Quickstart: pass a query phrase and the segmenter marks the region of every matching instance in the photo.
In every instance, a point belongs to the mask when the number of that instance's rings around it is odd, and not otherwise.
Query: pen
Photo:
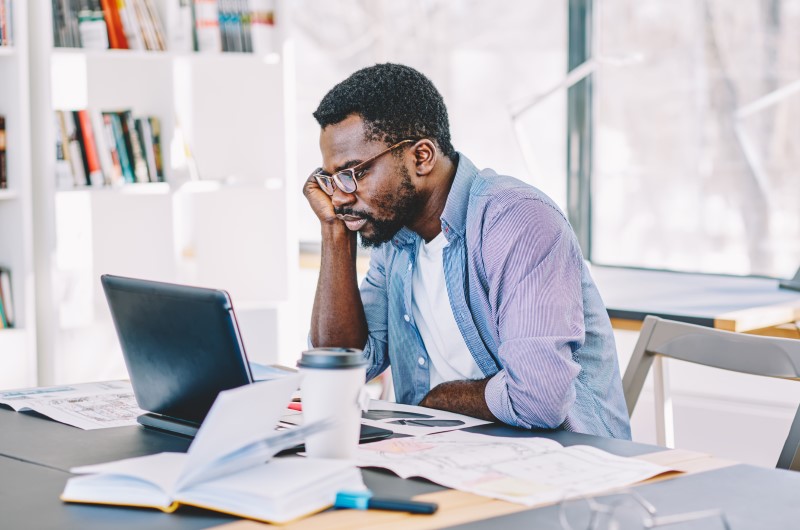
[[[374,497],[371,491],[365,490],[363,491],[341,491],[337,494],[334,507],[339,508],[362,509],[360,510],[372,509],[407,512],[417,514],[434,514],[438,508],[438,504],[434,503],[408,500],[384,499]]]

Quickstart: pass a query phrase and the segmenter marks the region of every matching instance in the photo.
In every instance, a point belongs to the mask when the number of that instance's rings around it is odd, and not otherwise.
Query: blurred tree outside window
[[[592,260],[599,263],[694,271],[791,277],[800,264],[800,1],[794,0],[595,0],[596,47],[601,55],[637,54],[641,59],[624,67],[600,66],[594,74],[594,108]]]

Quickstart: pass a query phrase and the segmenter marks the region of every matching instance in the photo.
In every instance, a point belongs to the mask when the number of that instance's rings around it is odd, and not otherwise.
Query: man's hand
[[[433,388],[419,404],[425,407],[453,412],[495,422],[499,421],[491,412],[488,407],[484,396],[485,388],[490,378],[481,380],[463,381],[452,381],[443,383]]]
[[[331,197],[322,190],[312,174],[303,185],[303,193],[310,205],[312,209],[322,223],[325,224],[342,223],[335,215]]]

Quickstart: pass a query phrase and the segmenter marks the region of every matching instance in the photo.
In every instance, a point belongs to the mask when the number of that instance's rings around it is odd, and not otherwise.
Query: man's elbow
[[[563,425],[575,401],[575,387],[571,385],[562,392],[550,394],[546,396],[530,396],[524,401],[530,405],[526,407],[518,407],[517,420],[519,426],[549,429],[556,429]]]

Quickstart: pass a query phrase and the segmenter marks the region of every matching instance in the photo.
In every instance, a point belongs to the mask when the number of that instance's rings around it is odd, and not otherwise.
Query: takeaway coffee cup
[[[300,360],[297,364],[303,376],[301,387],[303,416],[305,424],[321,420],[331,421],[330,427],[326,430],[309,436],[306,442],[306,452],[309,457],[351,459],[355,456],[355,451],[358,445],[362,410],[368,406],[368,400],[364,387],[366,375],[366,363],[361,350],[350,348],[317,348],[303,352]]]

